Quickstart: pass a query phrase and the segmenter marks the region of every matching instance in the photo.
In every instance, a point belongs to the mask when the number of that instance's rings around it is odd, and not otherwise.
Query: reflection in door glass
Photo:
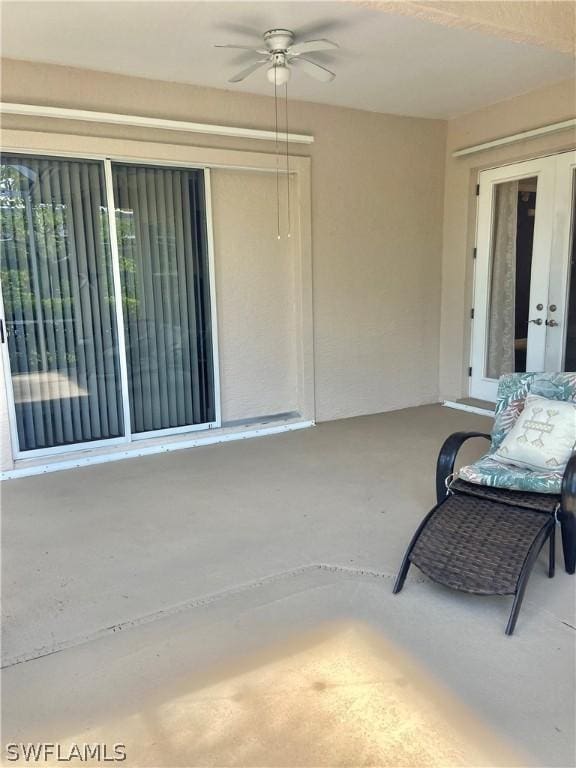
[[[506,373],[526,371],[529,306],[537,177],[497,184],[495,188],[491,257],[490,299],[486,374],[488,378],[496,379]]]
[[[114,291],[103,164],[95,161],[33,158],[4,155],[0,167],[0,268],[18,443],[21,451],[35,450],[120,437],[124,432]]]
[[[570,252],[571,256],[570,267],[570,273],[568,305],[565,358],[564,371],[576,371],[576,236],[574,231],[576,226],[576,170],[573,176],[573,183],[571,225],[571,237],[572,239]]]
[[[112,171],[116,208],[116,223],[121,273],[132,431],[139,433],[212,422],[215,417],[215,404],[205,187],[203,171],[195,169],[161,168],[113,164]]]

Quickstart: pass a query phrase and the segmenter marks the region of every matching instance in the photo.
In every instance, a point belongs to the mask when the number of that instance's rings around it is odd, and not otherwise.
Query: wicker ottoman
[[[434,581],[458,590],[481,595],[515,595],[506,631],[509,636],[513,633],[530,573],[541,549],[548,539],[550,545],[548,575],[553,577],[555,565],[555,511],[557,504],[556,497],[530,493],[507,492],[456,481],[451,488],[451,493],[428,514],[416,532],[405,555],[394,589],[394,594],[401,590],[410,565],[414,564]]]

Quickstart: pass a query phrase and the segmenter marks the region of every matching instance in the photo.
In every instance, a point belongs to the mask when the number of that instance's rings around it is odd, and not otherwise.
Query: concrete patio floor
[[[326,423],[305,431],[130,460],[6,482],[2,487],[3,749],[7,742],[124,742],[129,766],[508,765],[572,766],[575,762],[575,658],[574,579],[559,568],[553,581],[546,579],[543,559],[534,570],[514,638],[503,636],[510,598],[474,598],[434,585],[413,569],[401,596],[391,596],[392,580],[411,533],[434,500],[433,479],[436,455],[443,438],[456,429],[490,429],[490,419],[436,406]],[[462,455],[468,461],[485,449],[484,441],[474,441]]]

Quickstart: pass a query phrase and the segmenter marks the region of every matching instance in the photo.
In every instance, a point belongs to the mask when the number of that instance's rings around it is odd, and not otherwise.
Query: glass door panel
[[[576,257],[574,228],[576,224],[575,206],[576,168],[576,151],[566,153],[562,153],[556,156],[556,179],[554,233],[550,274],[550,287],[546,312],[547,337],[546,342],[546,371],[576,371]]]
[[[576,372],[576,235],[575,231],[576,225],[576,171],[572,171],[572,187],[570,221],[570,242],[569,246],[570,262],[570,268],[567,319],[567,324],[565,338],[565,352],[564,371]]]
[[[203,170],[161,168],[113,163],[112,172],[122,291],[132,433],[166,432],[214,423],[216,419],[206,212]]]
[[[551,253],[553,201],[555,170],[553,158],[535,160],[482,172],[480,176],[480,196],[478,208],[477,258],[475,274],[474,315],[472,330],[472,357],[470,395],[495,402],[498,378],[505,373],[545,370],[546,310]]]
[[[123,437],[124,433],[118,342],[103,165],[99,162],[4,155],[0,166],[0,256],[2,292],[12,390],[12,403],[19,453]]]
[[[486,372],[488,378],[496,379],[505,373],[527,371],[527,363],[534,228],[538,179],[534,177],[495,184],[491,260],[490,295]]]

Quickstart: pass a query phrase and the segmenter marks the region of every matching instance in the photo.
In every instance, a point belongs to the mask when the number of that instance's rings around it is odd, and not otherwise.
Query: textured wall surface
[[[277,239],[276,218],[276,179],[274,174],[229,171],[216,169],[211,174],[212,179],[216,288],[220,345],[222,418],[223,423],[289,412],[298,411],[298,320],[296,306],[296,258],[290,249],[291,239]]]
[[[315,134],[312,146],[294,145],[291,152],[312,157],[312,202],[316,416],[325,420],[393,409],[467,394],[472,266],[468,257],[474,234],[475,211],[473,190],[478,170],[575,145],[573,134],[565,132],[464,158],[451,158],[454,149],[570,117],[576,113],[576,91],[571,80],[450,121],[446,146],[444,122],[388,116],[298,102],[291,104],[291,130]],[[231,420],[291,410],[294,399],[293,316],[289,308],[290,258],[278,260],[274,232],[270,251],[267,246],[274,217],[271,204],[275,191],[261,177],[241,182],[245,175],[214,171],[214,191],[224,418]],[[268,128],[272,127],[273,103],[267,98],[62,68],[6,61],[3,68],[3,99]],[[110,126],[5,117],[4,126],[164,142],[270,151],[271,145],[249,141]],[[251,324],[244,335],[233,313],[241,313]],[[217,207],[231,217],[233,227],[227,229]],[[267,330],[254,331],[261,323]]]
[[[443,186],[446,124],[442,121],[398,117],[293,101],[290,109],[291,131],[314,134],[313,146],[294,145],[290,151],[312,157],[312,218],[316,410],[318,421],[396,409],[437,400]],[[273,125],[273,102],[270,98],[52,66],[3,61],[3,100],[272,129]],[[197,145],[270,152],[274,144],[252,141],[113,126],[5,116],[4,127]],[[221,347],[241,359],[244,352],[238,342],[233,350],[224,337]],[[239,255],[231,269],[237,269],[242,260]]]

